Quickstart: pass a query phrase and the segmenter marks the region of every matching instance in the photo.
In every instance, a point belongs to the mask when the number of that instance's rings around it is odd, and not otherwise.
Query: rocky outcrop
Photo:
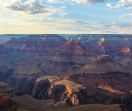
[[[79,94],[80,90],[84,89],[85,87],[72,81],[66,80],[65,79],[63,80],[57,81],[53,87],[52,96],[56,101],[57,103],[57,101],[61,101],[66,102],[72,105],[79,105],[80,104],[79,101],[80,103],[78,96],[78,92]]]
[[[35,82],[35,84],[33,88],[32,93],[31,95],[36,98],[39,99],[46,99],[50,98],[51,93],[52,89],[52,85],[53,85],[55,81],[59,79],[59,77],[55,76],[43,76],[38,78],[37,78]]]
[[[66,104],[66,102],[72,105],[76,105],[80,104],[79,101],[78,94],[80,90],[86,88],[84,87],[83,86],[72,81],[66,80],[67,79],[62,79],[58,77],[54,76],[44,76],[36,79],[34,87],[32,92],[32,96],[39,99],[54,99],[55,101],[55,103],[61,102],[65,102]]]

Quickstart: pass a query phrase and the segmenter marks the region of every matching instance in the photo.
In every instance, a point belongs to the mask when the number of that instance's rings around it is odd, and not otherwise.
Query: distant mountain
[[[0,34],[0,44],[2,44],[8,41],[12,38],[20,38],[28,36],[25,34]]]
[[[28,35],[27,37],[19,38],[13,38],[5,44],[4,45],[5,47],[21,51],[23,51],[31,53],[31,52],[34,53],[53,53],[53,50],[61,46],[65,41],[66,40],[62,37],[57,35]]]

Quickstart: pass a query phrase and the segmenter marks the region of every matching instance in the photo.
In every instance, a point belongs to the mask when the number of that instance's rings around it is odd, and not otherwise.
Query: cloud
[[[50,11],[48,10],[50,9],[46,8],[46,4],[43,4],[38,1],[40,0],[28,0],[24,1],[20,0],[21,1],[16,1],[9,6],[10,9],[17,11],[23,11],[27,12],[31,14],[43,13],[47,13]]]
[[[118,17],[120,18],[125,18],[132,17],[132,13],[129,13],[125,14],[122,15]]]
[[[125,23],[123,22],[128,22],[124,20],[122,21],[118,19],[120,18],[124,18],[131,17],[132,15],[129,10],[125,10],[127,14],[122,15],[118,18],[117,19],[119,20],[113,19],[115,18],[113,14],[113,18],[109,18],[108,20],[103,18],[105,14],[103,12],[101,15],[97,16],[98,11],[97,13],[91,11],[94,10],[91,8],[92,10],[87,10],[85,7],[83,10],[79,9],[83,12],[76,12],[78,11],[76,9],[72,10],[69,9],[75,8],[77,7],[72,7],[74,3],[74,5],[79,5],[80,7],[78,8],[82,8],[83,5],[88,4],[102,3],[108,1],[106,0],[0,0],[0,4],[3,4],[1,6],[6,8],[7,9],[1,11],[1,13],[4,13],[4,14],[0,14],[2,19],[0,24],[3,24],[2,27],[5,27],[5,31],[6,33],[7,29],[16,32],[17,32],[19,28],[19,32],[23,31],[27,32],[36,33],[34,32],[45,33],[42,31],[46,31],[50,33],[101,33],[131,33],[129,29],[132,29],[131,21],[128,21],[130,23]],[[130,9],[130,6],[131,0],[115,0],[118,2],[112,2],[107,4],[108,7],[112,8],[116,8],[125,7]],[[108,23],[112,21],[109,20],[115,21],[119,21],[119,23]],[[89,16],[95,19],[88,20],[91,18],[86,19],[87,17],[88,16]],[[105,7],[102,7],[101,10],[105,10]],[[69,14],[70,15],[66,16],[65,16],[68,12]],[[5,18],[5,11],[7,14]],[[97,5],[97,11],[99,7]],[[22,14],[27,16],[21,16]],[[47,16],[45,18],[45,15],[49,15]],[[33,28],[31,27],[36,27],[38,28]],[[90,16],[91,14],[90,13],[94,13]],[[125,3],[129,3],[129,5],[127,4]],[[13,10],[13,13],[9,13],[12,12]],[[100,19],[96,19],[99,18],[100,16]],[[107,11],[108,10],[104,11],[107,12]]]
[[[115,22],[110,22],[112,23],[104,24],[102,26],[102,31],[103,31],[107,33],[111,33],[124,34],[130,34],[131,33],[130,29],[132,29],[132,24],[127,22],[122,23],[118,22],[119,23]]]
[[[71,0],[74,2],[80,4],[85,4],[94,3],[105,2],[107,0]]]
[[[107,7],[112,8],[119,8],[124,7],[128,9],[132,9],[132,0],[119,0],[115,3],[107,3]]]
[[[52,14],[57,12],[58,10],[58,15],[64,15],[66,14],[65,9],[68,8],[64,5],[66,4],[72,4],[70,3],[79,4],[84,4],[95,3],[104,2],[107,0],[5,0],[3,1],[4,0],[0,1],[1,4],[4,4],[5,7],[14,11],[24,12],[26,13],[33,14],[37,14],[41,13],[46,14]],[[61,8],[64,7],[66,8]]]
[[[50,3],[58,3],[66,1],[67,0],[47,0],[49,4]]]
[[[92,22],[92,23],[88,21],[84,21],[86,22],[80,20],[66,19],[55,19],[49,18],[51,19],[46,19],[43,21],[45,26],[53,26],[49,28],[57,33],[81,33],[85,34],[90,33],[95,33],[99,34],[104,33],[109,33],[113,34],[113,33],[117,34],[118,33],[122,33],[123,35],[123,33],[127,34],[131,33],[130,30],[132,28],[132,24],[124,22],[125,23],[110,22],[104,23],[96,22]]]
[[[21,12],[24,12],[26,15],[27,13],[33,15],[37,14],[50,15],[56,14],[57,15],[62,16],[66,15],[65,7],[62,3],[63,0],[62,1],[60,0],[61,1],[57,0],[15,0],[9,3],[7,3],[8,0],[5,1],[7,2],[3,2],[7,4],[4,6],[10,10]]]

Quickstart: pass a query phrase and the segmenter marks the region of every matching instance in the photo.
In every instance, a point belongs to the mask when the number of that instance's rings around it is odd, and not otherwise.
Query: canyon
[[[45,107],[47,111],[51,111],[55,109],[57,111],[64,109],[68,111],[74,110],[79,111],[83,110],[90,111],[90,110],[94,111],[107,111],[131,111],[132,109],[132,68],[132,57],[131,53],[132,45],[130,44],[132,40],[132,35],[76,35],[76,37],[72,37],[66,38],[61,35],[44,34],[46,35],[27,35],[23,37],[19,38],[12,38],[6,42],[0,45],[0,97],[0,109],[3,108],[3,104],[11,111],[42,111]],[[13,107],[15,109],[8,108],[9,103],[9,107]]]

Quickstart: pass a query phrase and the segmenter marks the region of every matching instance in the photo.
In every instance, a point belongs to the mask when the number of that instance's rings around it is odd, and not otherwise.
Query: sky
[[[132,0],[0,0],[0,34],[132,34]]]

